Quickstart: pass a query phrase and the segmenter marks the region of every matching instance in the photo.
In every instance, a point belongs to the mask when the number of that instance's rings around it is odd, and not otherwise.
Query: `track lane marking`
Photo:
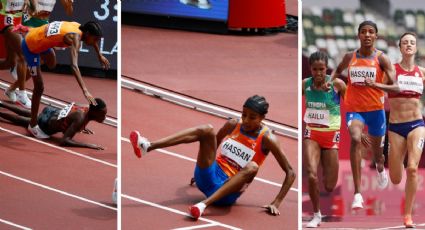
[[[1,222],[8,225],[24,230],[31,230],[33,229],[20,225],[19,225],[15,223],[5,220],[0,218],[0,222]]]
[[[191,218],[191,216],[189,214],[182,211],[165,206],[138,198],[125,194],[123,194],[122,192],[121,197],[137,202],[157,208],[171,212],[177,214],[185,216]],[[230,225],[224,224],[220,222],[212,220],[202,217],[201,217],[197,220],[199,220],[210,223],[211,224],[215,224],[216,226],[220,226],[226,228],[234,230],[240,230],[242,229]]]
[[[76,195],[55,188],[45,185],[26,179],[0,170],[0,174],[4,176],[12,178],[35,186],[38,187],[64,195],[73,198],[89,203],[105,208],[110,209],[117,212],[117,208],[107,205],[103,204],[99,202],[95,201]]]
[[[172,156],[189,161],[194,162],[196,163],[196,159],[195,159],[176,153],[167,150],[161,149],[156,149],[154,150],[164,154]],[[278,187],[282,187],[282,184],[278,183],[265,179],[257,177],[255,177],[254,180],[264,183],[274,186]],[[126,142],[130,143],[129,139],[124,137],[121,137],[121,140]],[[292,188],[291,186],[290,190],[295,192],[299,192],[297,188]]]
[[[177,228],[171,229],[174,230],[190,230],[194,229],[207,228],[216,226],[218,225],[214,224],[210,223],[211,224],[198,225],[186,227]]]
[[[392,229],[397,229],[399,228],[404,229],[405,227],[404,225],[401,225],[397,226],[389,227],[377,228],[373,229],[373,230],[377,230]],[[425,226],[425,223],[421,223],[423,224],[417,224],[415,225],[416,227]]]
[[[0,130],[17,136],[24,138],[31,141],[46,145],[47,146],[60,150],[61,150],[70,154],[80,157],[97,162],[111,167],[117,168],[117,165],[95,158],[76,152],[72,150],[71,150],[58,146],[39,140],[33,137],[30,137],[16,132],[2,127],[0,127]]]

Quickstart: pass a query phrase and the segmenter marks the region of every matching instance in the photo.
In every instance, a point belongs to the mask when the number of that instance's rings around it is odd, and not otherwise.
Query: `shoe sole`
[[[138,146],[138,139],[139,135],[140,135],[138,131],[132,131],[129,138],[131,143],[132,144],[135,155],[139,158],[141,158],[141,151]]]
[[[199,208],[195,206],[191,206],[190,208],[189,206],[189,210],[191,217],[195,219],[196,220],[198,220],[201,214],[200,215],[200,211]]]

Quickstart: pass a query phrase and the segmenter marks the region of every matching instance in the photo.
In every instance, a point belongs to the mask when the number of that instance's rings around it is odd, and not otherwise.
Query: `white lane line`
[[[117,168],[117,165],[101,160],[73,151],[68,149],[51,144],[37,139],[32,137],[29,137],[11,130],[6,129],[2,127],[0,127],[0,131],[1,130],[17,136],[45,145],[56,149],[61,150],[70,154],[74,155],[91,160],[102,164]]]
[[[182,215],[188,217],[192,217],[187,213],[183,212],[179,210],[164,206],[160,205],[156,203],[151,202],[125,194],[121,194],[121,197],[137,202],[141,203],[157,208],[171,212],[177,214]],[[226,228],[234,230],[241,230],[241,229],[234,226],[223,224],[223,223],[212,220],[206,218],[200,217],[201,218],[197,219],[212,224]]]
[[[39,183],[20,177],[14,175],[0,170],[0,174],[23,182],[28,183],[35,186],[48,190],[64,195],[70,197],[86,202],[102,207],[116,211],[117,211],[117,208],[106,205],[99,202],[95,201],[76,195],[57,189]]]
[[[378,230],[393,229],[400,229],[398,228],[404,229],[405,227],[404,225],[400,225],[400,226],[387,227],[372,229],[374,230]],[[423,224],[416,224],[416,227],[425,226],[425,223],[421,223]]]
[[[194,162],[196,163],[196,159],[195,159],[176,153],[167,150],[161,149],[154,150],[164,154],[172,156],[189,161]],[[267,180],[268,179],[258,178],[260,177],[255,177],[254,180],[271,185],[278,187],[282,187],[282,184]],[[124,137],[121,137],[121,140],[130,143],[129,139]],[[293,188],[291,186],[290,190],[298,193],[298,189],[297,188]]]
[[[15,223],[5,220],[0,218],[0,222],[4,223],[8,225],[10,225],[17,228],[25,230],[31,230],[33,229],[20,225],[19,225]]]
[[[171,230],[187,230],[198,229],[212,227],[213,227],[218,225],[214,224],[210,223],[212,224],[197,225],[188,227],[175,228]]]

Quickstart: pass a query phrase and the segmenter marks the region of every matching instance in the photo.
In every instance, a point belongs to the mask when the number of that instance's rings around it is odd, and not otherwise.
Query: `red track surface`
[[[153,151],[141,159],[135,157],[131,146],[127,141],[122,141],[122,194],[154,203],[186,213],[188,206],[203,199],[203,194],[196,188],[188,185],[193,173],[195,163],[187,160],[163,154],[158,151]],[[203,113],[189,109],[138,93],[122,89],[122,136],[126,138],[131,130],[136,129],[140,130],[142,134],[152,139],[159,138],[185,128],[207,123],[212,124],[216,129],[222,126],[226,120]],[[272,201],[278,192],[280,187],[267,184],[255,180],[245,193],[238,201],[236,205],[230,208],[224,208],[212,207],[207,210],[204,217],[221,223],[245,229],[258,229],[267,224],[267,229],[282,229],[282,225],[289,229],[297,229],[297,192],[290,191],[280,208],[282,215],[277,217],[266,215],[260,207]],[[122,229],[138,229],[142,227],[148,229],[166,229],[207,224],[207,222],[199,220],[195,222],[181,215],[155,207],[131,200],[124,197],[122,201]],[[279,183],[283,182],[284,174],[271,155],[261,168],[258,177]],[[297,141],[289,138],[279,137],[283,148],[291,164],[297,171]],[[167,150],[196,160],[198,144],[190,144],[167,148]],[[297,181],[293,184],[296,188]]]
[[[16,126],[0,119],[0,131],[0,185],[0,202],[2,207],[0,211],[0,218],[26,227],[38,229],[116,229],[116,212],[111,202],[111,195],[117,170],[116,165],[117,160],[116,147],[116,128],[103,124],[91,123],[87,126],[96,133],[93,135],[77,134],[74,139],[99,144],[107,148],[101,151],[79,148],[57,148],[58,134],[43,143],[52,143],[56,148],[9,132],[5,130],[9,130],[28,136],[25,128]],[[85,103],[77,84],[70,83],[75,79],[69,76],[45,73],[45,94],[66,101],[76,101],[80,103]],[[108,102],[110,114],[116,114],[116,81],[89,78],[85,78],[87,86],[91,90],[93,95],[104,98]],[[10,177],[15,176],[21,178],[100,203],[96,204],[72,197]],[[2,79],[11,80],[7,72],[2,71]],[[71,150],[82,155],[78,156],[66,151]],[[110,207],[103,207],[98,204],[103,204]],[[4,96],[0,95],[0,99],[5,100]],[[89,159],[82,157],[87,156],[94,159]],[[4,176],[4,172],[12,175]],[[27,88],[32,88],[30,83]]]
[[[279,34],[271,36],[240,36],[197,33],[183,31],[123,26],[122,31],[123,42],[122,55],[122,75],[170,89],[240,111],[243,103],[248,97],[254,94],[264,95],[271,104],[270,111],[267,118],[286,124],[297,127],[297,96],[297,34]]]

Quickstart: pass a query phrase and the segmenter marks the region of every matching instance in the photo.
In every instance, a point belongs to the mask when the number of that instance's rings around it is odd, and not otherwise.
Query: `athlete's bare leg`
[[[408,159],[406,171],[407,176],[405,188],[405,196],[406,194],[404,214],[411,216],[413,208],[413,204],[414,202],[417,189],[417,183],[418,177],[417,173],[418,169],[418,165],[421,157],[424,145],[425,131],[425,127],[418,127],[410,132],[407,138]]]
[[[186,143],[200,142],[199,150],[197,158],[197,164],[201,169],[211,166],[215,159],[217,146],[217,142],[213,127],[210,125],[202,125],[195,127],[191,128],[180,131],[174,134],[156,141],[153,141],[148,149],[147,148],[148,152],[155,149],[168,147]]]
[[[407,150],[407,142],[405,138],[391,131],[388,132],[389,142],[390,147],[389,150],[388,159],[389,173],[391,181],[394,184],[398,184],[401,182],[402,176],[404,170],[404,166],[403,164]]]
[[[44,87],[43,78],[42,78],[40,66],[37,66],[36,71],[36,76],[32,76],[34,87],[32,98],[31,115],[31,120],[30,124],[32,128],[33,127],[37,125],[37,119],[42,93],[43,95]]]
[[[361,137],[364,126],[364,125],[361,121],[357,120],[352,120],[352,121],[349,127],[349,131],[351,139],[350,152],[350,160],[353,177],[354,189],[354,193],[360,193],[361,177],[361,168],[362,150],[362,146]]]
[[[2,102],[1,101],[0,106],[1,107],[5,108],[21,116],[28,117],[28,119],[31,115],[31,112],[27,109],[25,109],[21,107],[14,104],[13,104]]]
[[[336,185],[338,178],[339,163],[338,158],[338,149],[328,149],[323,151],[321,155],[321,160],[323,172],[323,179],[325,190],[328,192],[332,192],[334,189]]]
[[[313,205],[313,210],[316,214],[320,210],[319,191],[319,184],[317,174],[317,170],[320,163],[321,148],[317,142],[307,139],[303,139],[303,147],[305,160],[304,165],[305,163],[308,179],[309,189],[308,187],[310,199]]]

